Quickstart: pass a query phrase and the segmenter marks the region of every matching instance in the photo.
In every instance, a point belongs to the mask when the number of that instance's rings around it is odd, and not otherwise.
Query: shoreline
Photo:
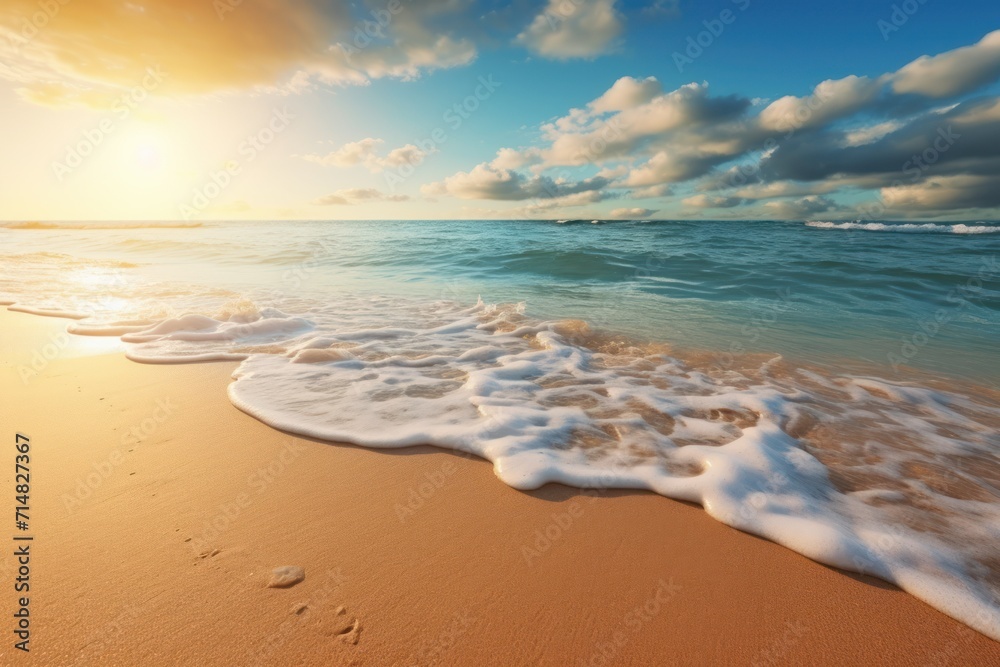
[[[877,661],[884,664],[971,664],[1000,659],[999,645],[887,583],[820,565],[783,547],[725,526],[696,507],[649,493],[620,491],[592,495],[555,484],[524,494],[496,480],[489,462],[430,447],[378,450],[292,437],[239,412],[225,396],[235,362],[170,365],[137,364],[112,351],[89,355],[84,338],[73,335],[35,375],[23,380],[17,368],[66,327],[66,321],[2,310],[4,405],[8,427],[32,438],[34,556],[31,648],[39,664],[475,664],[826,664]],[[269,571],[284,564],[305,567],[306,580],[289,589],[266,588]],[[6,554],[0,566],[7,573],[14,557]],[[12,592],[0,612],[15,603]]]

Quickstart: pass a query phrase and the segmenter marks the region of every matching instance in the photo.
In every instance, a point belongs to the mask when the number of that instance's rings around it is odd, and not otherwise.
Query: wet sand
[[[787,549],[722,525],[694,506],[646,493],[611,492],[595,495],[555,485],[524,494],[497,481],[489,463],[428,447],[378,451],[299,438],[272,429],[232,407],[224,391],[236,363],[154,366],[131,363],[105,341],[59,336],[67,321],[0,311],[0,402],[8,445],[0,512],[10,517],[5,541],[13,537],[14,434],[31,437],[31,655],[14,654],[11,632],[16,596],[8,585],[17,565],[6,547],[0,566],[7,593],[0,597],[0,615],[8,619],[0,661],[44,665],[597,665],[820,664],[951,665],[1000,663],[1000,646],[887,583],[821,566]],[[269,587],[275,567],[304,567],[306,579],[288,587]]]

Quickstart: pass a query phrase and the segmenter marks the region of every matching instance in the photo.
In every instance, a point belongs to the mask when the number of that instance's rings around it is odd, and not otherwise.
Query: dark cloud
[[[1000,153],[1000,103],[995,99],[982,99],[963,103],[943,113],[927,113],[877,140],[861,146],[844,146],[845,132],[834,130],[795,137],[779,145],[771,155],[761,161],[760,174],[764,181],[796,180],[801,181],[814,181],[837,176],[863,176],[882,175],[889,181],[918,182],[931,173],[939,173],[953,163],[960,162],[968,169],[978,160],[993,161]]]

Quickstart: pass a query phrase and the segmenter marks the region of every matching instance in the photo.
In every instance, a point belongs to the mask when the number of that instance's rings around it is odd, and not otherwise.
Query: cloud
[[[617,80],[608,91],[589,104],[590,109],[597,114],[619,111],[634,108],[649,102],[662,92],[662,87],[654,76],[639,81],[628,75]]]
[[[381,168],[396,168],[405,165],[410,165],[415,166],[421,163],[429,153],[412,144],[408,144],[392,150],[381,163]]]
[[[897,130],[906,124],[899,120],[890,120],[872,125],[861,127],[845,132],[843,142],[845,146],[859,146],[872,143]]]
[[[654,186],[660,184],[674,183],[689,180],[706,173],[714,166],[731,158],[727,153],[704,153],[693,150],[685,151],[660,151],[644,163],[635,167],[623,182],[627,186]]]
[[[617,198],[616,194],[597,189],[593,189],[562,196],[549,200],[542,200],[551,203],[553,207],[560,208],[581,206],[589,204],[595,204],[610,199]]]
[[[656,212],[656,209],[641,208],[635,207],[637,208],[619,208],[611,210],[609,214],[609,218],[620,219],[646,218]]]
[[[301,157],[305,160],[326,166],[346,168],[361,164],[374,174],[388,168],[397,168],[406,164],[414,166],[419,165],[429,154],[411,143],[392,150],[384,157],[379,157],[376,153],[379,147],[385,142],[381,139],[373,138],[366,138],[359,141],[349,143],[323,156],[310,154]]]
[[[757,121],[763,130],[773,132],[786,132],[793,129],[797,131],[825,125],[833,121],[856,113],[871,103],[883,88],[882,81],[852,75],[839,80],[826,80],[817,85],[811,95],[806,97],[785,96],[771,103],[761,111]]]
[[[373,158],[378,147],[382,144],[384,140],[373,138],[368,138],[346,144],[340,148],[324,156],[312,155],[305,155],[302,159],[326,166],[331,166],[344,168],[354,166]]]
[[[906,65],[892,76],[892,89],[900,94],[912,93],[935,98],[950,97],[970,92],[1000,78],[1000,29],[986,35],[976,44],[963,47],[931,57],[925,55]]]
[[[523,150],[516,150],[509,148],[502,148],[497,152],[497,156],[490,162],[490,166],[497,169],[518,169],[536,163],[540,158],[539,150],[531,148]]]
[[[524,210],[532,210],[536,212],[546,210],[572,208],[599,203],[608,199],[615,198],[614,194],[598,190],[590,190],[559,196],[553,198],[545,199],[538,198],[533,200]]]
[[[653,198],[657,198],[669,196],[673,194],[673,190],[667,185],[658,185],[636,189],[631,192],[631,197],[635,199]]]
[[[158,67],[166,72],[170,89],[185,92],[205,92],[219,89],[270,84],[282,77],[293,64],[315,58],[324,47],[324,37],[344,15],[318,12],[312,3],[296,0],[286,3],[268,2],[246,3],[221,21],[212,3],[198,0],[154,0],[133,4],[110,0],[93,0],[86,2],[57,2],[49,20],[43,23],[33,16],[41,13],[35,0],[5,0],[0,11],[0,29],[10,37],[8,50],[3,54],[28,92],[37,92],[39,100],[64,101],[80,90],[138,86],[148,67]]]
[[[711,195],[703,194],[699,194],[681,200],[683,204],[698,208],[732,208],[744,204],[747,200],[741,197]]]
[[[743,201],[754,200],[752,201],[786,197],[798,197],[821,194],[828,194],[850,184],[841,179],[829,179],[829,180],[805,183],[793,181],[779,181],[767,183],[759,183],[740,188],[731,192],[730,196]]]
[[[696,161],[699,154],[716,156],[742,149],[742,142],[737,146],[726,146],[727,124],[738,120],[750,105],[749,100],[738,96],[711,97],[707,84],[690,83],[670,92],[654,92],[660,85],[653,80],[624,82],[620,79],[603,95],[583,109],[573,109],[567,115],[541,126],[543,138],[551,143],[540,151],[546,166],[568,166],[601,163],[609,160],[633,157],[637,153],[655,153],[659,147],[683,145],[687,150],[686,161]],[[713,137],[704,132],[722,130]]]
[[[945,112],[927,112],[911,119],[903,126],[877,140],[860,145],[844,146],[845,132],[833,130],[807,136],[795,137],[783,143],[760,163],[760,174],[767,181],[784,180],[815,181],[838,177],[867,177],[887,185],[893,181],[918,182],[926,176],[948,173],[955,169],[964,172],[990,168],[1000,154],[1000,100],[994,99],[965,101]]]
[[[315,199],[311,203],[315,205],[351,205],[376,201],[399,202],[410,200],[407,195],[388,195],[374,188],[352,188],[339,190],[332,194]]]
[[[885,188],[880,193],[885,206],[890,209],[912,212],[920,212],[941,210],[991,208],[1000,206],[1000,189],[995,176],[988,177],[967,175],[933,177],[924,183]]]
[[[598,190],[591,190],[557,197],[528,199],[525,204],[512,208],[474,208],[468,207],[464,209],[467,215],[475,217],[510,219],[554,218],[563,214],[566,210],[596,204],[609,199],[616,198],[616,194]],[[602,214],[592,210],[575,213],[582,217],[596,217]]]
[[[764,204],[765,210],[777,219],[790,219],[797,220],[804,219],[814,214],[826,212],[836,207],[835,202],[827,197],[817,196],[810,196],[796,200],[787,200],[769,201]]]
[[[124,90],[140,84],[148,68],[161,68],[167,76],[159,95],[196,94],[245,89],[301,91],[316,81],[331,84],[362,84],[376,77],[414,78],[427,70],[469,64],[478,54],[473,42],[459,33],[465,15],[476,9],[467,3],[408,0],[402,10],[377,24],[368,8],[343,1],[307,0],[248,0],[241,2],[198,0],[147,0],[131,3],[118,0],[52,1],[53,11],[42,12],[38,0],[5,0],[0,7],[0,76],[21,84],[21,95],[34,102],[56,105],[73,103],[103,106]]]
[[[622,18],[615,6],[615,0],[550,0],[542,12],[536,16],[527,28],[517,36],[516,41],[535,54],[556,59],[591,58],[607,52],[623,31]]]
[[[511,201],[533,199],[557,198],[589,191],[599,190],[609,185],[609,179],[599,176],[577,182],[555,179],[545,176],[527,177],[515,171],[497,168],[486,163],[478,165],[469,172],[460,172],[440,182],[427,185],[422,189],[423,193],[430,196],[446,194],[463,199],[505,200]]]

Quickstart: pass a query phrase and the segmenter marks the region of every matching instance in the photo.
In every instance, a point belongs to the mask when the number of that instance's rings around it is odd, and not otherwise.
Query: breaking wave
[[[881,232],[918,233],[961,234],[983,234],[1000,233],[1000,226],[992,226],[984,224],[937,224],[933,223],[915,224],[900,223],[896,224],[873,222],[869,223],[857,222],[846,222],[842,223],[819,221],[809,221],[804,224],[809,227],[825,229],[853,230]]]

